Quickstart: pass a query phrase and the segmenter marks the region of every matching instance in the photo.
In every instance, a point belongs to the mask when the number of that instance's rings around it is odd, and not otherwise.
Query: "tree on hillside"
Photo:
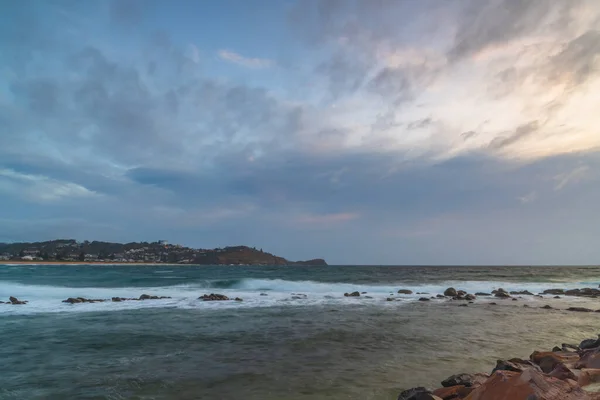
[[[85,252],[81,252],[78,258],[80,262],[81,261],[85,261]]]

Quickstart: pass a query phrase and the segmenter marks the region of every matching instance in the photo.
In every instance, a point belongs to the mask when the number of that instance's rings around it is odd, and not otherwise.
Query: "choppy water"
[[[600,267],[275,267],[109,266],[0,266],[0,299],[13,295],[31,302],[24,306],[0,305],[0,358],[4,366],[0,379],[0,399],[395,399],[400,390],[417,385],[436,386],[440,380],[456,372],[489,371],[497,358],[529,355],[534,348],[544,349],[563,342],[577,342],[586,337],[594,337],[600,323],[600,313],[583,314],[538,309],[546,303],[562,309],[573,303],[600,309],[600,301],[589,299],[522,298],[517,301],[499,301],[497,306],[489,305],[490,299],[480,299],[465,309],[450,301],[417,302],[421,295],[401,296],[402,300],[390,302],[384,300],[401,287],[434,295],[451,286],[473,292],[502,288],[536,292],[549,288],[599,287]],[[142,294],[169,296],[173,299],[118,303],[64,304],[61,299],[80,296],[89,298],[136,297]],[[213,292],[242,297],[244,302],[202,302],[196,297]],[[373,299],[343,297],[344,291],[366,292]],[[306,293],[306,299],[293,299],[291,293]]]

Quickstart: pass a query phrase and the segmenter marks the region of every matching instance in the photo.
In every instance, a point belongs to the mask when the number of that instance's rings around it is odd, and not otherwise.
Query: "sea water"
[[[456,372],[490,372],[497,358],[526,357],[535,349],[548,349],[562,342],[577,342],[586,337],[595,337],[600,323],[600,313],[576,313],[539,308],[547,304],[560,310],[572,305],[600,308],[600,301],[593,299],[524,296],[515,301],[481,297],[467,307],[459,307],[463,302],[445,300],[417,301],[422,297],[433,297],[451,286],[472,293],[496,289],[540,291],[550,288],[599,287],[600,267],[369,267],[347,266],[311,267],[76,265],[16,265],[0,267],[0,301],[11,295],[30,302],[26,305],[0,304],[0,356],[3,366],[0,376],[0,399],[395,399],[400,390],[419,385],[439,386],[439,381]],[[167,296],[171,299],[77,304],[61,303],[68,297],[102,298],[138,297],[142,294]],[[214,292],[244,299],[240,302],[204,302],[197,297]],[[344,292],[367,292],[356,298],[344,297]],[[413,290],[413,295],[397,295],[399,289]]]

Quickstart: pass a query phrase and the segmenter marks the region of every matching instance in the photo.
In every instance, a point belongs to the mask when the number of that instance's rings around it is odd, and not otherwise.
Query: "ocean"
[[[600,325],[600,313],[576,313],[563,310],[572,305],[600,308],[598,299],[523,296],[516,301],[482,297],[465,307],[466,302],[439,299],[423,302],[418,298],[435,296],[451,286],[472,293],[496,289],[540,291],[551,288],[599,287],[600,267],[417,267],[343,266],[311,267],[75,265],[0,265],[0,300],[7,301],[10,295],[30,302],[25,305],[0,304],[0,361],[0,399],[291,399],[353,399],[394,400],[400,391],[415,386],[438,387],[441,380],[458,372],[491,372],[497,358],[526,357],[535,349],[548,350],[553,346],[597,336]],[[61,303],[68,297],[105,298],[138,297],[142,294],[173,297],[169,299],[77,304]],[[214,292],[244,299],[240,302],[204,302],[197,297]],[[344,292],[366,292],[358,298],[344,297]],[[414,295],[397,295],[398,289],[411,289]],[[557,309],[549,310],[539,308],[548,304]]]

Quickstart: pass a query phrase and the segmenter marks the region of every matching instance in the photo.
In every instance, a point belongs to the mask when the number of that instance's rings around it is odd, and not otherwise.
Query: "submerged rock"
[[[474,294],[476,295],[474,296],[489,296],[493,295],[490,293],[482,292],[478,292]]]
[[[564,294],[564,290],[562,289],[547,289],[542,292],[542,294],[561,295]]]
[[[494,296],[498,298],[509,298],[511,297],[510,294],[505,291],[496,291],[496,293],[494,293]]]
[[[513,295],[534,295],[534,294],[526,290],[522,290],[524,291],[511,291],[510,294]]]
[[[587,308],[581,307],[571,307],[567,308],[567,311],[580,312],[593,312],[593,310]]]
[[[539,308],[546,309],[552,309],[554,308],[549,305],[545,305]]]
[[[477,299],[476,298],[476,296],[472,294],[468,294],[465,296],[465,300],[469,301]]]
[[[413,291],[406,289],[401,289],[396,293],[401,294],[413,294]]]
[[[397,399],[398,400],[435,400],[440,398],[432,394],[432,392],[423,387],[418,387],[410,389],[401,392]]]
[[[10,304],[15,305],[22,305],[27,304],[28,301],[22,301],[13,296],[10,296],[9,298]]]
[[[228,297],[222,294],[217,294],[211,293],[210,295],[206,295],[206,294],[198,298],[199,299],[205,301],[221,301],[230,300]]]
[[[355,292],[348,293],[344,293],[344,296],[347,297],[359,297],[360,295],[361,294],[357,291],[353,291]]]
[[[66,303],[75,304],[80,303],[90,303],[103,302],[107,300],[103,299],[89,299],[81,297],[76,297],[78,298],[69,298],[61,302]]]
[[[266,293],[260,293],[260,296],[268,296],[268,294]]]
[[[234,300],[239,302],[243,301],[243,299],[238,297],[237,296]]]
[[[453,297],[457,296],[458,294],[455,288],[449,287],[444,292],[444,296]]]
[[[430,301],[430,299],[425,297],[421,297],[420,299],[419,297],[419,301],[425,301],[423,302],[427,301]]]
[[[139,300],[144,300],[163,299],[169,299],[172,297],[164,296],[156,296],[144,294],[142,294],[139,298]]]

